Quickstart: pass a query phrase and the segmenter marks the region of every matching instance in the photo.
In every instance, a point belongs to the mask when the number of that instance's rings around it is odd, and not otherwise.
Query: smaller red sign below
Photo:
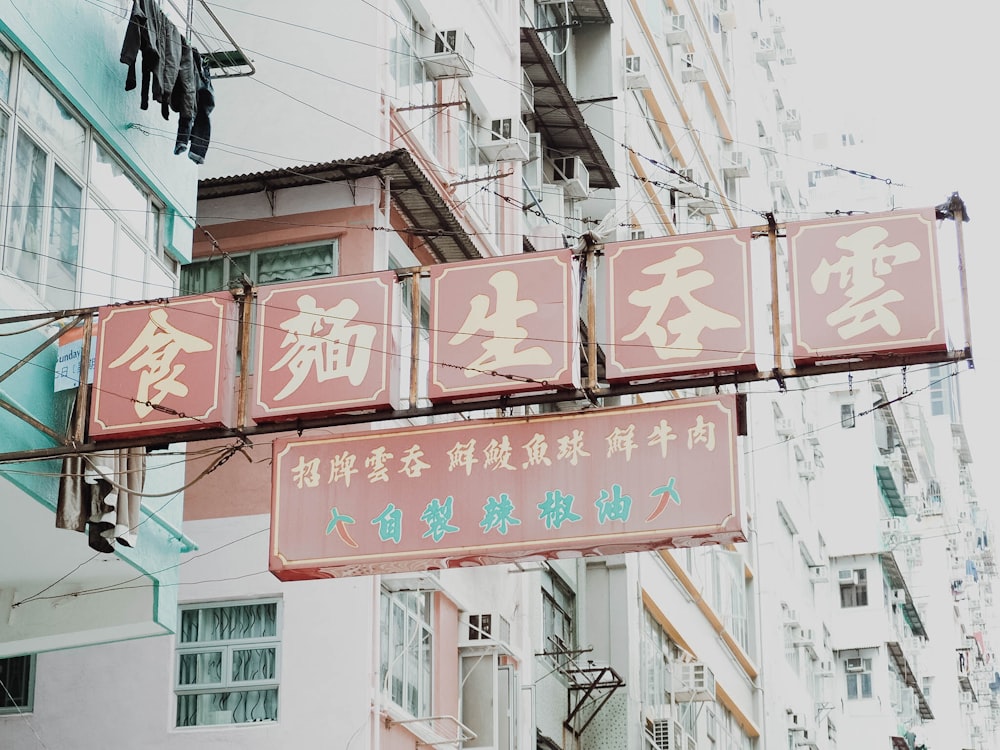
[[[751,229],[738,230],[609,244],[606,249],[608,329],[606,349],[606,377],[608,381],[632,381],[703,372],[756,370],[752,333],[750,259]]]
[[[736,444],[736,396],[722,396],[530,418],[465,421],[376,432],[359,432],[330,437],[277,439],[273,444],[270,570],[282,581],[468,566],[744,541]]]
[[[99,308],[95,373],[89,420],[90,439],[98,440],[230,426],[234,423],[234,362],[239,312],[231,293],[222,293],[174,298],[163,302],[120,306],[107,306]]]
[[[947,351],[947,340],[943,318],[934,212],[932,208],[919,211],[883,213],[786,225],[789,254],[790,289],[793,318],[793,359],[798,365],[831,359],[863,358],[883,354]]]
[[[260,289],[257,310],[254,394],[251,415],[257,422],[284,420],[348,411],[395,408],[398,403],[399,366],[392,332],[397,321],[397,279],[394,271],[306,282],[274,285]]]
[[[571,249],[475,261],[441,264],[430,267],[431,288],[430,341],[431,358],[428,397],[433,401],[456,401],[524,391],[539,391],[579,387],[579,310]]]

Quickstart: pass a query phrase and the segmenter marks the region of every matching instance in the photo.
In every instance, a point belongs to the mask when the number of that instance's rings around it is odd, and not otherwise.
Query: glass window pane
[[[223,655],[222,651],[211,651],[207,652],[181,654],[179,660],[179,667],[178,684],[191,686],[198,685],[217,685],[222,683],[222,671]]]
[[[181,295],[203,293],[224,290],[226,281],[225,268],[225,259],[219,259],[208,261],[199,261],[181,267],[180,284],[180,291]]]
[[[18,137],[10,202],[10,218],[7,233],[7,252],[5,256],[5,266],[17,276],[37,288],[42,248],[42,237],[40,233],[45,191],[46,153],[22,132]]]
[[[273,680],[276,676],[276,650],[272,648],[260,648],[258,649],[233,649],[232,654],[231,676],[232,680],[246,682],[250,681]]]
[[[12,54],[7,48],[0,45],[0,97],[5,101],[9,101],[10,87],[10,78],[12,62]]]
[[[53,192],[46,278],[47,288],[42,295],[58,307],[73,307],[76,300],[77,273],[80,255],[80,230],[83,189],[58,166],[54,169]]]
[[[6,688],[0,691],[0,714],[9,713],[15,713],[21,710],[31,710],[33,701],[33,684],[34,658],[31,654],[0,659],[0,683]]]
[[[143,299],[146,254],[145,249],[128,233],[119,229],[118,245],[115,257],[114,278],[114,301],[126,301]]]
[[[58,99],[28,70],[23,67],[18,102],[18,110],[37,130],[46,143],[50,144],[58,154],[82,172],[85,162],[86,129]]]
[[[115,238],[115,224],[111,217],[98,207],[94,206],[87,217],[81,275],[81,305],[86,306],[105,304],[111,301],[113,286],[113,261]]]
[[[114,206],[118,216],[135,230],[140,237],[147,238],[147,218],[148,208],[146,195],[112,155],[100,144],[95,143],[91,163],[90,182],[100,193],[108,205]]]

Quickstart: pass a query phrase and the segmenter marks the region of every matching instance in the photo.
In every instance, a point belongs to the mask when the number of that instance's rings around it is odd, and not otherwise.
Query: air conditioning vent
[[[675,665],[676,679],[672,682],[674,701],[715,701],[715,684],[714,675],[708,666],[700,662],[691,662]]]
[[[854,570],[848,569],[838,571],[838,584],[841,586],[850,586],[857,585],[858,582],[858,578]]]
[[[475,50],[470,39],[463,29],[455,28],[436,31],[434,37],[433,53],[424,57],[422,61],[429,77],[433,79],[458,78],[470,77],[473,71]]]
[[[845,670],[850,673],[857,673],[865,671],[864,670],[863,658],[857,657],[847,658],[845,662]]]
[[[682,82],[686,83],[707,81],[707,77],[698,57],[694,52],[684,53],[682,60],[681,75]]]

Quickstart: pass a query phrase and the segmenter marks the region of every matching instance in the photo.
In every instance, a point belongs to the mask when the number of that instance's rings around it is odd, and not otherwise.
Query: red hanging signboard
[[[90,413],[90,437],[95,440],[161,434],[216,427],[231,427],[234,422],[234,367],[237,336],[238,308],[230,293],[223,293],[175,298],[159,303],[101,307],[99,311],[95,371]]]
[[[721,396],[532,418],[464,421],[378,432],[361,432],[330,437],[278,439],[274,442],[272,472],[271,572],[283,580],[409,571],[583,555],[603,555],[658,548],[744,541],[736,444],[736,396]]]
[[[608,331],[606,349],[606,376],[609,381],[639,380],[700,372],[755,369],[752,329],[750,262],[751,229],[735,230],[611,244],[606,247]]]
[[[393,408],[397,403],[400,364],[397,360],[392,326],[397,317],[398,282],[393,271],[301,283],[287,283],[261,288],[258,299],[255,344],[254,398],[251,415],[257,422],[294,419],[351,410]]]
[[[793,359],[797,363],[894,353],[947,351],[947,343],[942,310],[934,209],[918,211],[883,213],[786,225],[791,281],[790,288],[793,317]]]

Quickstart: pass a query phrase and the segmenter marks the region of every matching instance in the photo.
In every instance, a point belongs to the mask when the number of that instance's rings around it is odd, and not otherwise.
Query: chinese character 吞
[[[696,356],[704,350],[700,337],[704,329],[715,330],[742,327],[740,320],[697,299],[694,293],[715,283],[715,277],[710,271],[703,269],[682,273],[687,269],[697,267],[704,259],[704,255],[694,247],[685,246],[678,249],[673,257],[654,263],[643,269],[642,274],[662,276],[660,282],[644,290],[634,290],[628,296],[628,301],[637,307],[647,308],[647,314],[634,330],[622,336],[624,342],[632,341],[644,336],[649,340],[655,354],[662,360]],[[673,317],[664,325],[662,321],[674,299],[688,311]]]
[[[417,478],[423,475],[423,471],[430,468],[430,464],[422,460],[424,455],[424,452],[417,443],[406,450],[401,458],[402,466],[398,473],[402,473],[411,478]]]

